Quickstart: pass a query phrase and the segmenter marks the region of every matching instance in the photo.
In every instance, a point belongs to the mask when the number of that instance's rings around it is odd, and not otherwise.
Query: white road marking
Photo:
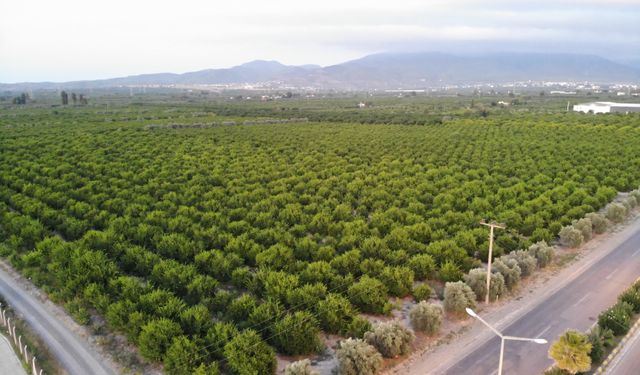
[[[605,279],[608,280],[617,272],[618,272],[619,268],[617,268],[609,274]]]
[[[579,305],[592,293],[590,292],[587,293],[579,300],[575,303],[575,305]]]
[[[533,337],[535,338],[542,338],[542,337],[544,334],[545,333],[552,327],[550,325],[546,327],[543,331],[538,334]]]
[[[632,257],[634,257],[639,254],[640,254],[640,249],[636,250],[632,255]]]

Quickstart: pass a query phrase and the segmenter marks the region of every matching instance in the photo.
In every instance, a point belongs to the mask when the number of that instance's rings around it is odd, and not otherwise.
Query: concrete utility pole
[[[489,242],[488,266],[487,273],[486,289],[486,293],[485,304],[489,304],[490,287],[491,271],[492,257],[492,253],[494,233],[494,228],[505,229],[504,225],[493,222],[489,223],[482,221],[481,220],[480,224],[490,227]]]

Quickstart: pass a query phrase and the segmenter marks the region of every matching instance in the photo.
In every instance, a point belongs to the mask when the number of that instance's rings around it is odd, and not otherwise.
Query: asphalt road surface
[[[502,330],[504,335],[527,337],[542,337],[552,342],[568,328],[587,331],[597,320],[598,314],[616,302],[617,296],[640,276],[640,231],[637,231],[609,253],[561,289],[547,298]],[[503,374],[538,375],[554,363],[548,356],[549,344],[541,345],[528,342],[507,341],[505,347]],[[489,375],[497,373],[500,343],[499,338],[495,337],[469,353],[443,372],[452,375]]]
[[[606,369],[605,374],[610,375],[614,375],[618,374],[622,375],[629,374],[640,374],[640,329],[637,329],[635,332],[624,345],[621,350],[609,365]]]
[[[22,317],[49,348],[50,352],[55,356],[64,368],[71,375],[110,375],[115,373],[101,362],[98,355],[89,347],[87,342],[70,331],[49,312],[42,303],[25,291],[0,267],[0,293],[11,307],[15,311],[20,313]]]

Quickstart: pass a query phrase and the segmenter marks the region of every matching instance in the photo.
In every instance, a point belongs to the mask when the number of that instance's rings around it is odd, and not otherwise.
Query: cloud
[[[70,0],[62,3],[42,0],[0,2],[0,81],[77,79],[162,71],[184,71],[234,65],[257,58],[274,59],[293,64],[313,63],[332,64],[373,52],[388,50],[412,50],[423,49],[451,51],[528,50],[593,53],[615,58],[640,59],[640,1],[624,0],[595,1],[561,0],[516,1],[496,0],[374,1],[366,0],[308,2],[291,0],[216,2],[202,0],[164,1],[123,1],[97,2]]]

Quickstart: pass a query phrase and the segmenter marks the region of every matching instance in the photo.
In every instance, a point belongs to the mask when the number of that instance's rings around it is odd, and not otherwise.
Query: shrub
[[[563,245],[575,248],[579,247],[583,242],[584,238],[581,231],[577,229],[570,225],[571,226],[566,226],[561,229],[559,234],[561,241]]]
[[[464,276],[465,283],[472,289],[475,294],[477,300],[484,300],[487,292],[486,288],[487,272],[484,268],[476,268],[471,270],[470,270],[468,274]],[[492,271],[489,295],[490,300],[495,300],[500,295],[504,294],[506,289],[503,275],[499,273],[493,273]]]
[[[263,341],[261,337],[253,330],[246,330],[237,335],[224,346],[224,356],[229,367],[232,373],[241,375],[258,374],[271,374],[275,372],[276,366],[276,358],[273,349]]]
[[[310,313],[305,311],[298,311],[294,313],[286,315],[283,319],[276,322],[273,329],[275,336],[273,339],[275,345],[283,354],[294,355],[307,354],[317,352],[322,349],[323,345],[319,337],[319,328],[318,323],[314,316]]]
[[[572,374],[589,371],[591,367],[591,358],[589,357],[592,347],[587,336],[577,331],[569,330],[560,336],[558,340],[552,344],[549,350],[549,354],[550,358],[554,359],[558,368],[565,370]]]
[[[338,362],[337,373],[340,375],[375,375],[381,370],[383,360],[381,354],[371,345],[360,339],[355,339],[349,338],[338,343],[336,351],[336,355]]]
[[[623,221],[627,214],[627,210],[625,206],[621,204],[617,203],[610,203],[606,208],[606,218],[615,223],[619,223]]]
[[[619,336],[627,333],[630,327],[631,317],[633,309],[627,302],[619,302],[599,315],[598,320],[598,325],[604,329],[609,329],[617,336]]]
[[[444,295],[444,307],[447,312],[464,313],[467,307],[474,309],[476,296],[472,289],[466,284],[463,282],[460,281],[456,282],[449,282],[445,284]]]
[[[415,337],[412,331],[404,327],[399,321],[395,320],[396,321],[384,322],[375,325],[372,331],[365,333],[364,337],[365,341],[376,348],[384,357],[391,358],[406,354],[410,351],[412,343]]]
[[[579,230],[582,234],[584,242],[585,242],[589,241],[592,237],[593,232],[592,223],[590,219],[585,217],[579,220],[574,221],[572,225],[575,229]]]
[[[412,326],[415,330],[427,333],[433,335],[439,331],[444,315],[442,307],[439,305],[422,301],[412,308],[409,314]]]
[[[588,338],[590,343],[592,344],[592,348],[589,354],[593,363],[599,363],[603,358],[605,353],[605,349],[613,346],[615,342],[614,339],[614,335],[612,331],[608,329],[603,329],[599,326],[596,325],[589,333]]]
[[[593,230],[596,234],[600,234],[606,232],[606,231],[608,227],[608,222],[605,216],[601,214],[593,212],[589,213],[585,216],[591,221]]]
[[[316,307],[317,315],[323,329],[328,332],[333,333],[337,333],[346,331],[348,325],[354,317],[356,311],[349,301],[348,299],[338,294],[329,294],[326,299],[319,302]]]
[[[425,283],[426,284],[420,284],[413,288],[413,292],[412,293],[416,302],[419,302],[424,300],[428,300],[432,294],[433,291],[429,285]]]
[[[292,363],[285,368],[284,375],[319,375],[319,373],[311,368],[311,363],[309,359],[302,359],[304,360],[297,361]]]
[[[439,271],[440,279],[445,282],[451,282],[460,281],[463,277],[463,273],[458,265],[451,261],[445,261],[441,266]]]
[[[351,285],[348,290],[348,295],[351,302],[365,312],[374,313],[381,313],[385,312],[388,302],[386,286],[378,280],[364,275],[359,281]]]
[[[555,366],[554,366],[551,368],[546,370],[543,374],[546,375],[571,375],[569,372],[563,369],[561,369]]]
[[[619,301],[628,303],[632,308],[635,313],[640,313],[640,290],[636,288],[632,287],[628,289],[623,293],[619,297]]]
[[[366,319],[359,316],[356,316],[347,326],[346,330],[344,333],[347,337],[362,338],[366,332],[370,331],[372,327],[370,322]]]
[[[142,327],[138,342],[141,354],[146,358],[156,361],[161,361],[165,353],[172,343],[173,338],[179,336],[182,332],[180,326],[176,323],[168,319],[162,318],[161,319],[153,320]]]
[[[543,268],[550,264],[554,256],[554,252],[553,247],[549,246],[545,241],[540,241],[530,246],[527,251],[536,259],[539,268]]]
[[[378,277],[388,289],[390,294],[394,296],[403,297],[410,293],[414,279],[413,271],[406,267],[385,267]]]
[[[492,272],[498,272],[504,277],[504,281],[507,289],[512,290],[517,285],[520,280],[521,273],[521,269],[515,259],[503,256],[494,262],[492,268]]]
[[[435,259],[434,261],[433,257],[427,254],[419,254],[410,258],[408,265],[414,273],[415,278],[418,280],[423,280],[427,279],[432,278],[435,272],[436,268]]]
[[[632,209],[636,207],[638,205],[638,201],[636,197],[632,195],[629,195],[625,201],[626,205],[627,206]]]
[[[520,269],[520,276],[525,277],[531,275],[537,266],[537,261],[533,255],[530,251],[523,250],[519,250],[510,253],[500,258],[514,259]],[[506,282],[506,275],[505,280]]]

